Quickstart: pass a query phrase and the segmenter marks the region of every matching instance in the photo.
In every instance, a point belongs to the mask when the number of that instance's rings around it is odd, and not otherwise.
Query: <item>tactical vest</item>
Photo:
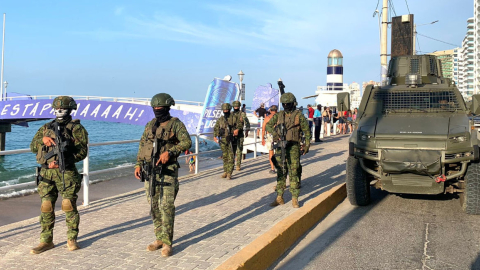
[[[285,128],[287,129],[286,138],[287,141],[301,142],[301,138],[300,117],[301,113],[298,109],[289,114],[288,116],[285,111],[281,111],[277,113],[277,120],[276,127],[280,124],[285,124]]]
[[[235,126],[237,122],[234,120],[235,118],[233,114],[231,114],[227,119],[223,116],[216,121],[219,121],[219,128],[225,133],[222,133],[226,135],[222,136],[223,137],[227,135],[228,135],[227,127],[227,123],[229,127],[230,125],[231,132],[236,129],[236,126]]]
[[[242,124],[244,120],[243,117],[243,113],[239,111],[240,112],[234,113],[236,112],[232,113],[233,117],[234,125],[234,129],[243,128],[243,125],[242,127],[238,127],[236,126],[239,121],[240,121]]]
[[[169,120],[164,122],[157,126],[156,124],[152,125],[152,129],[147,131],[148,132],[147,137],[147,141],[139,154],[139,157],[147,162],[150,162],[152,157],[153,151],[153,143],[155,139],[161,140],[162,146],[157,154],[158,155],[170,149],[179,143],[179,141],[174,132],[172,127],[175,122],[179,120],[178,118],[174,117]],[[173,158],[168,161],[171,162],[176,162],[176,158]]]
[[[53,146],[48,147],[48,146],[39,147],[36,158],[38,163],[43,165],[47,165],[53,161],[58,161],[58,156],[53,157],[48,160],[45,159],[46,154],[54,150]],[[80,124],[80,120],[76,119],[70,121],[64,127],[61,134],[64,140],[69,141],[73,146],[74,139],[72,134],[73,132],[73,128],[78,124]],[[49,137],[55,139],[56,137],[54,128],[54,124],[55,120],[47,124],[43,132],[43,137]],[[66,167],[71,167],[74,163],[72,156],[65,152],[66,161]]]

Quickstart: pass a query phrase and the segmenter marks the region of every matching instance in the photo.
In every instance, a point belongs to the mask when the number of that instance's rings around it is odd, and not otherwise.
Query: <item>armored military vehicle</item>
[[[450,80],[443,77],[440,62],[434,55],[411,55],[392,58],[389,64],[388,77],[388,85],[380,87],[367,86],[363,94],[356,121],[357,128],[349,140],[349,156],[347,162],[346,184],[349,201],[354,205],[364,206],[370,204],[370,185],[392,193],[409,194],[427,194],[458,193],[463,210],[469,214],[480,214],[480,174],[479,149],[477,139],[477,131],[473,127],[473,122],[469,117],[470,113],[480,114],[479,96],[474,95],[471,107],[467,108],[460,92]]]

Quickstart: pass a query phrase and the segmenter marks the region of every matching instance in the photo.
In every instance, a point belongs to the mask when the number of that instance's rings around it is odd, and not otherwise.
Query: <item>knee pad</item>
[[[43,201],[41,205],[41,212],[44,213],[49,213],[53,212],[53,208],[52,203],[51,201]]]
[[[62,210],[65,212],[69,212],[73,211],[73,207],[71,201],[72,200],[67,199],[63,199],[62,202]]]

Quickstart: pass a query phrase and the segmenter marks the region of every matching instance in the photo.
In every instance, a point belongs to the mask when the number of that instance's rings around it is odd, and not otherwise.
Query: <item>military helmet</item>
[[[71,109],[76,110],[77,108],[77,104],[73,98],[69,96],[59,96],[55,98],[52,103],[52,107],[55,109]]]
[[[280,99],[281,103],[296,103],[296,99],[294,95],[291,93],[289,92],[282,94]]]
[[[232,104],[233,107],[240,107],[241,106],[241,102],[239,101],[233,101]]]
[[[176,105],[174,100],[169,94],[165,93],[160,93],[155,95],[154,95],[151,100],[151,107],[168,107]]]
[[[232,107],[229,103],[226,103],[222,104],[222,105],[221,109],[224,110],[229,110],[230,111]]]

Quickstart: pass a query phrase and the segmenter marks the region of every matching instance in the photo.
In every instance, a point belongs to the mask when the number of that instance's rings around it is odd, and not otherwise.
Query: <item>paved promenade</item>
[[[267,156],[263,155],[255,160],[251,159],[245,162],[240,173],[235,171],[231,181],[219,178],[222,171],[219,167],[194,176],[187,176],[180,178],[180,191],[176,201],[175,237],[173,242],[174,256],[167,258],[160,257],[160,251],[152,252],[145,251],[147,244],[154,240],[153,227],[149,212],[149,208],[144,191],[140,190],[100,200],[87,207],[80,207],[80,225],[79,244],[82,249],[74,252],[69,252],[66,247],[66,230],[64,214],[59,210],[54,235],[55,248],[40,255],[29,255],[29,249],[38,243],[40,229],[37,218],[27,220],[0,227],[0,269],[186,269],[214,269],[281,220],[296,210],[291,205],[291,197],[288,191],[285,195],[286,204],[275,208],[269,206],[275,196],[273,192],[275,177],[267,172],[269,167]],[[325,143],[312,145],[310,153],[302,158],[303,176],[300,203],[302,204],[334,186],[344,181],[345,163],[348,153],[346,136],[326,138]]]

